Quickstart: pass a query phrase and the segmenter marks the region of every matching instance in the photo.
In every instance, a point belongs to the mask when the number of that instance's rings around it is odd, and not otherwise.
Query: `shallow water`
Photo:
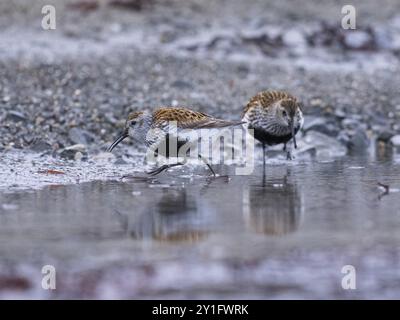
[[[259,165],[252,176],[234,176],[232,167],[222,166],[217,169],[221,176],[214,179],[203,175],[207,171],[199,169],[194,176],[189,168],[179,168],[153,178],[133,178],[122,181],[98,181],[72,185],[55,185],[36,190],[0,193],[0,297],[61,298],[278,298],[399,298],[400,272],[399,228],[400,224],[400,164],[390,159],[373,161],[363,158],[343,158],[337,160],[268,164],[263,178],[263,169]],[[55,265],[57,272],[57,289],[52,291],[41,290],[41,267],[46,264]],[[356,290],[344,290],[341,286],[343,266],[351,264],[356,268]],[[388,195],[377,186],[378,182],[390,185]]]

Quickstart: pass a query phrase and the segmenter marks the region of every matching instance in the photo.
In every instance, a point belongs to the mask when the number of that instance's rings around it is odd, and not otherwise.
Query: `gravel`
[[[1,36],[0,61],[0,148],[19,148],[40,152],[52,151],[55,156],[75,157],[67,147],[83,144],[88,155],[104,150],[122,128],[126,115],[133,110],[156,107],[162,105],[185,105],[197,110],[237,120],[245,103],[258,91],[268,89],[284,89],[296,95],[304,102],[304,111],[310,122],[306,122],[305,131],[317,131],[336,139],[353,151],[368,148],[371,139],[378,138],[388,144],[392,135],[400,133],[399,59],[396,49],[397,38],[387,35],[390,31],[400,29],[400,20],[393,10],[376,11],[372,0],[357,4],[370,17],[361,23],[358,30],[349,33],[337,27],[334,19],[323,13],[329,8],[341,9],[332,0],[323,5],[318,4],[301,6],[296,19],[287,19],[293,13],[291,7],[283,4],[272,4],[266,15],[271,19],[248,19],[265,8],[265,3],[256,1],[245,11],[241,2],[234,0],[219,18],[223,3],[218,0],[207,6],[198,1],[179,2],[171,1],[168,6],[162,1],[154,1],[151,5],[124,11],[108,3],[83,9],[78,1],[54,2],[63,17],[54,33],[26,26],[33,26],[37,17],[34,8],[27,8],[21,1],[13,1],[8,7],[25,7],[24,11],[15,10],[18,24],[9,25]],[[307,18],[317,12],[321,19],[313,21]],[[3,13],[0,20],[4,23],[9,17]],[[398,6],[397,2],[387,1],[394,8]],[[277,16],[283,17],[284,23],[278,23]],[[179,7],[181,14],[177,18],[175,12]],[[0,4],[6,10],[7,4]]]

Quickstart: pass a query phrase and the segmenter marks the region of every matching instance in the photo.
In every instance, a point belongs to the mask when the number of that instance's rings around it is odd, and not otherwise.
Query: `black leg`
[[[265,170],[266,155],[266,145],[264,144],[262,144],[263,152],[263,167]]]
[[[292,152],[292,149],[289,144],[289,147],[287,147],[287,143],[284,143],[283,151],[286,152],[286,160],[293,160],[292,154],[291,150]]]
[[[208,163],[206,159],[205,159],[199,154],[198,153],[198,158],[204,162],[207,166],[215,178],[216,175],[215,172],[212,168],[210,164]]]

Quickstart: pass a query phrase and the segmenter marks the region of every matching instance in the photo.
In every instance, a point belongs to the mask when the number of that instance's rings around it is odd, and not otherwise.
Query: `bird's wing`
[[[220,128],[229,126],[238,125],[242,123],[241,121],[231,121],[219,119],[213,117],[207,114],[200,112],[195,111],[185,108],[161,108],[155,111],[153,115],[155,121],[155,125],[165,124],[169,122],[176,122],[177,127],[181,129],[190,129],[213,128]]]

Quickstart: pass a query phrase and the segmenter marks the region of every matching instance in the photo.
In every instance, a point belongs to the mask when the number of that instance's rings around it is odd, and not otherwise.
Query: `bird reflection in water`
[[[290,182],[287,176],[281,179],[275,179],[267,180],[264,174],[261,185],[248,185],[243,192],[243,213],[246,226],[253,231],[257,233],[262,233],[268,235],[283,235],[291,233],[298,229],[303,215],[303,207],[302,198],[296,183]]]
[[[206,238],[209,232],[207,221],[207,215],[203,214],[207,209],[200,211],[195,199],[187,194],[186,188],[182,187],[166,188],[161,189],[159,194],[155,195],[154,205],[146,206],[137,218],[133,221],[132,225],[126,226],[128,232],[131,237],[135,239],[147,240],[151,239],[164,242],[196,242]]]

